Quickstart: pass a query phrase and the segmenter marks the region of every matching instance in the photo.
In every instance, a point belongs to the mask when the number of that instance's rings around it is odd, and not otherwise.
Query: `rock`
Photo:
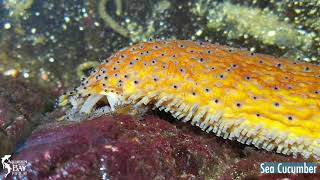
[[[300,159],[295,159],[270,152],[259,151],[254,148],[249,148],[236,142],[229,141],[201,131],[197,127],[193,127],[187,123],[171,122],[153,115],[148,115],[143,118],[122,115],[112,116],[105,115],[97,119],[71,123],[60,122],[45,124],[35,130],[26,142],[19,153],[12,160],[28,160],[27,173],[27,179],[205,179],[260,178],[259,163],[274,160],[279,162],[290,161],[304,161]]]
[[[25,139],[41,118],[40,118],[45,106],[45,99],[48,99],[49,96],[47,92],[38,87],[26,83],[21,80],[4,78],[3,76],[0,76],[0,140],[0,158],[5,154],[12,154],[17,144],[21,142]]]

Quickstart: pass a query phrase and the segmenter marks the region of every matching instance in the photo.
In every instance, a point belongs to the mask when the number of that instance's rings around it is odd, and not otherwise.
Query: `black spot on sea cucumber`
[[[310,68],[309,67],[305,67],[304,71],[307,72],[311,71],[310,70]]]

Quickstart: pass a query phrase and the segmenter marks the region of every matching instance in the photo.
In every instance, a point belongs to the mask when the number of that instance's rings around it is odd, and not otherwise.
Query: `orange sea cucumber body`
[[[306,158],[320,159],[320,67],[312,64],[291,61],[260,54],[255,54],[245,51],[207,43],[177,40],[179,41],[172,41],[144,42],[131,46],[112,55],[108,60],[97,67],[95,72],[82,81],[82,85],[78,88],[76,93],[65,97],[75,97],[79,99],[85,99],[89,95],[102,94],[107,96],[111,94],[121,97],[122,104],[133,104],[137,106],[152,106],[171,113],[174,117],[198,126],[208,132],[213,132],[217,135],[268,150],[275,150],[279,153],[296,155],[300,154]]]

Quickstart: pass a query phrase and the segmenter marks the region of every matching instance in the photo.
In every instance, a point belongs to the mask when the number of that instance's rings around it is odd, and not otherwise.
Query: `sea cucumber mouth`
[[[103,114],[110,113],[114,112],[117,107],[124,104],[124,99],[119,95],[115,93],[111,92],[103,92],[99,94],[93,94],[86,98],[80,97],[82,98],[79,98],[75,96],[69,96],[67,101],[71,104],[71,108],[67,111],[67,119],[73,121],[80,121],[88,118],[92,118],[103,115]]]

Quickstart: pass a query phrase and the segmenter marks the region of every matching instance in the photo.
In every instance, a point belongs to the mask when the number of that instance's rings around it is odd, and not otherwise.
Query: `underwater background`
[[[149,117],[149,123],[136,122],[126,117],[120,117],[116,125],[104,120],[97,124],[84,124],[80,127],[69,126],[61,130],[61,125],[46,127],[35,132],[28,142],[34,145],[38,138],[49,144],[56,141],[55,147],[46,144],[33,153],[33,146],[26,146],[25,141],[39,124],[45,124],[60,116],[59,112],[47,113],[53,111],[56,98],[68,89],[78,86],[82,77],[89,74],[92,69],[114,52],[133,44],[153,38],[198,40],[247,49],[252,52],[262,53],[320,65],[320,0],[285,0],[281,1],[249,0],[98,0],[0,0],[0,111],[0,155],[18,153],[21,149],[26,148],[17,158],[32,159],[37,153],[49,150],[53,152],[52,158],[46,165],[40,164],[30,167],[30,180],[37,177],[48,178],[62,178],[75,179],[81,177],[90,177],[102,179],[131,179],[171,179],[167,177],[178,177],[182,179],[248,178],[261,176],[255,171],[250,171],[261,162],[268,160],[293,161],[298,160],[276,154],[268,154],[264,152],[258,152],[242,145],[234,144],[204,133],[193,128],[180,125],[176,128],[168,122],[158,122],[156,117]],[[106,152],[98,149],[87,152],[83,144],[90,142],[98,143],[100,136],[116,137],[119,131],[124,133],[123,139],[132,139],[133,134],[142,141],[144,147],[117,140],[120,150],[114,149],[111,145],[105,148],[113,159],[107,166],[103,163],[106,159],[100,159],[92,152],[106,154]],[[151,136],[150,128],[161,136],[144,142],[140,139]],[[123,164],[124,160],[117,157],[130,158],[129,154],[138,158],[134,162]],[[97,133],[94,137],[89,129],[100,128],[110,134]],[[155,151],[160,151],[161,156],[166,162],[158,160]],[[47,138],[49,132],[62,135]],[[135,127],[141,127],[137,135]],[[124,128],[121,123],[130,123]],[[315,178],[302,175],[300,178]],[[76,159],[80,153],[83,159]],[[90,171],[92,167],[100,170]],[[77,132],[84,132],[79,137]],[[167,144],[164,149],[157,149]],[[64,145],[58,140],[63,139]],[[280,175],[274,177],[289,177]],[[66,132],[71,133],[64,137]],[[294,175],[290,178],[298,178]],[[173,135],[177,136],[174,141]],[[217,147],[221,149],[212,150]],[[150,167],[160,167],[155,169]]]
[[[190,0],[186,1],[172,0],[76,0],[69,1],[61,0],[50,1],[30,0],[2,0],[0,8],[0,64],[0,72],[6,76],[21,77],[49,87],[74,85],[89,68],[94,66],[114,52],[131,44],[157,37],[165,39],[187,39],[208,41],[236,47],[246,48],[251,51],[279,56],[289,57],[291,59],[312,62],[319,62],[320,44],[320,2],[312,0],[304,1],[285,0],[281,1],[248,0],[240,1]]]

